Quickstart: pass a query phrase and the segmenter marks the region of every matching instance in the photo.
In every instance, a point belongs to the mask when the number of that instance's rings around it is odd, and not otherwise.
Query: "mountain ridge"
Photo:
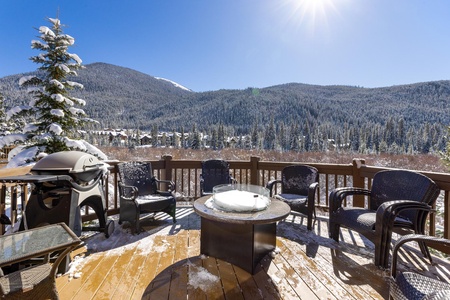
[[[78,71],[78,76],[70,79],[84,85],[84,90],[73,92],[73,96],[85,99],[87,103],[85,110],[90,117],[99,121],[102,127],[138,128],[142,130],[148,130],[155,125],[164,130],[179,130],[183,127],[187,132],[195,123],[199,130],[205,130],[222,125],[240,133],[250,132],[252,126],[266,126],[272,118],[276,124],[284,123],[287,127],[298,122],[326,126],[343,126],[347,124],[377,124],[384,127],[391,118],[395,120],[403,118],[408,127],[416,127],[425,122],[438,123],[446,127],[450,122],[450,110],[447,105],[450,99],[450,81],[444,80],[376,88],[336,85],[323,86],[300,83],[287,83],[263,88],[251,87],[244,89],[223,89],[215,91],[197,92],[182,88],[169,79],[160,79],[132,69],[104,63],[93,63]],[[30,100],[24,89],[19,88],[18,80],[21,76],[37,73],[36,72],[12,75],[0,78],[0,93],[4,96],[6,108],[26,103]]]

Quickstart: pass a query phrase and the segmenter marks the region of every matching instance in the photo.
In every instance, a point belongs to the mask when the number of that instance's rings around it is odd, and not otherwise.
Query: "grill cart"
[[[107,221],[107,201],[104,195],[104,177],[103,172],[104,164],[96,157],[88,153],[76,151],[65,151],[51,154],[43,158],[32,167],[31,174],[19,176],[4,177],[0,178],[1,183],[15,183],[21,185],[31,184],[31,194],[25,206],[22,196],[23,213],[19,230],[29,229],[49,224],[64,222],[79,237],[82,231],[102,231],[108,239],[114,229],[114,224],[113,220]],[[81,212],[82,207],[89,207],[93,209],[98,219],[99,227],[82,227]]]

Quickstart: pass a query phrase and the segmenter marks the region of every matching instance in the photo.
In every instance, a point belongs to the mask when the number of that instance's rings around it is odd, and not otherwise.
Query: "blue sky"
[[[103,62],[131,68],[153,76],[167,78],[195,91],[205,91],[223,89],[244,89],[248,87],[263,87],[292,82],[325,85],[347,85],[369,87],[378,87],[429,81],[450,79],[450,1],[446,0],[196,0],[136,0],[132,1],[102,0],[40,0],[2,0],[0,10],[1,39],[0,56],[0,77],[36,70],[38,66],[28,59],[40,52],[30,48],[31,41],[39,35],[36,29],[43,25],[50,26],[47,17],[55,18],[58,11],[61,22],[67,26],[64,31],[75,38],[75,45],[68,52],[79,54],[84,64]]]

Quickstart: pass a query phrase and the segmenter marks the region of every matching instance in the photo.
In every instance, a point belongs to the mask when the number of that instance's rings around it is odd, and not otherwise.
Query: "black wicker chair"
[[[406,243],[416,241],[431,247],[443,247],[448,250],[444,252],[450,253],[450,240],[446,239],[429,236],[412,234],[401,237],[395,244],[392,253],[391,273],[390,282],[390,299],[399,300],[430,299],[450,299],[450,284],[434,278],[431,278],[415,272],[397,272],[398,253],[401,247]],[[430,256],[430,264],[432,262]]]
[[[209,195],[212,194],[214,186],[222,184],[229,184],[236,183],[236,181],[230,174],[229,167],[229,163],[224,160],[218,160],[214,159],[212,160],[207,160],[202,162],[202,172],[200,175],[200,190],[201,196]]]
[[[127,162],[118,164],[119,180],[120,205],[119,224],[125,221],[130,223],[133,231],[139,233],[141,229],[140,226],[140,214],[145,213],[149,213],[164,212],[172,216],[174,222],[176,222],[175,212],[176,206],[176,201],[173,192],[175,189],[175,185],[172,181],[164,180],[159,180],[153,176],[152,168],[150,163],[134,162]],[[162,191],[158,189],[162,183],[166,184],[168,191]]]
[[[315,198],[318,188],[318,182],[319,174],[317,169],[311,166],[305,165],[292,165],[286,167],[282,170],[281,179],[269,181],[266,186],[269,189],[271,198],[273,195],[273,189],[277,184],[281,184],[281,193],[274,195],[274,197],[285,202],[290,206],[292,211],[299,212],[307,216],[307,229],[312,230],[312,220],[313,216],[316,217],[315,206]]]
[[[391,237],[393,229],[401,229],[412,231],[417,234],[424,234],[426,220],[440,192],[438,186],[429,178],[419,173],[405,170],[387,170],[376,173],[373,179],[371,189],[346,187],[334,189],[329,195],[329,236],[339,242],[340,225],[360,233],[375,244],[375,265],[384,268],[388,267]],[[368,208],[352,207],[343,207],[342,204],[345,198],[353,195],[364,195],[368,197]],[[429,258],[428,248],[421,244],[422,253]]]

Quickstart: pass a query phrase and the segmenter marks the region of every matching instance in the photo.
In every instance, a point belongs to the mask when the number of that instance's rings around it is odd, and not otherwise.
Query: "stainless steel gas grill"
[[[31,183],[31,193],[24,210],[20,226],[20,230],[35,228],[43,225],[64,222],[79,237],[82,231],[102,231],[108,238],[114,229],[114,221],[107,221],[107,201],[104,195],[104,177],[103,173],[104,164],[96,157],[88,153],[76,151],[64,151],[51,154],[43,158],[32,167],[31,174],[19,176],[4,177],[0,178],[1,183],[15,183],[23,186]],[[98,219],[98,227],[82,227],[81,210],[89,207],[93,209]],[[24,204],[24,197],[21,204]]]

